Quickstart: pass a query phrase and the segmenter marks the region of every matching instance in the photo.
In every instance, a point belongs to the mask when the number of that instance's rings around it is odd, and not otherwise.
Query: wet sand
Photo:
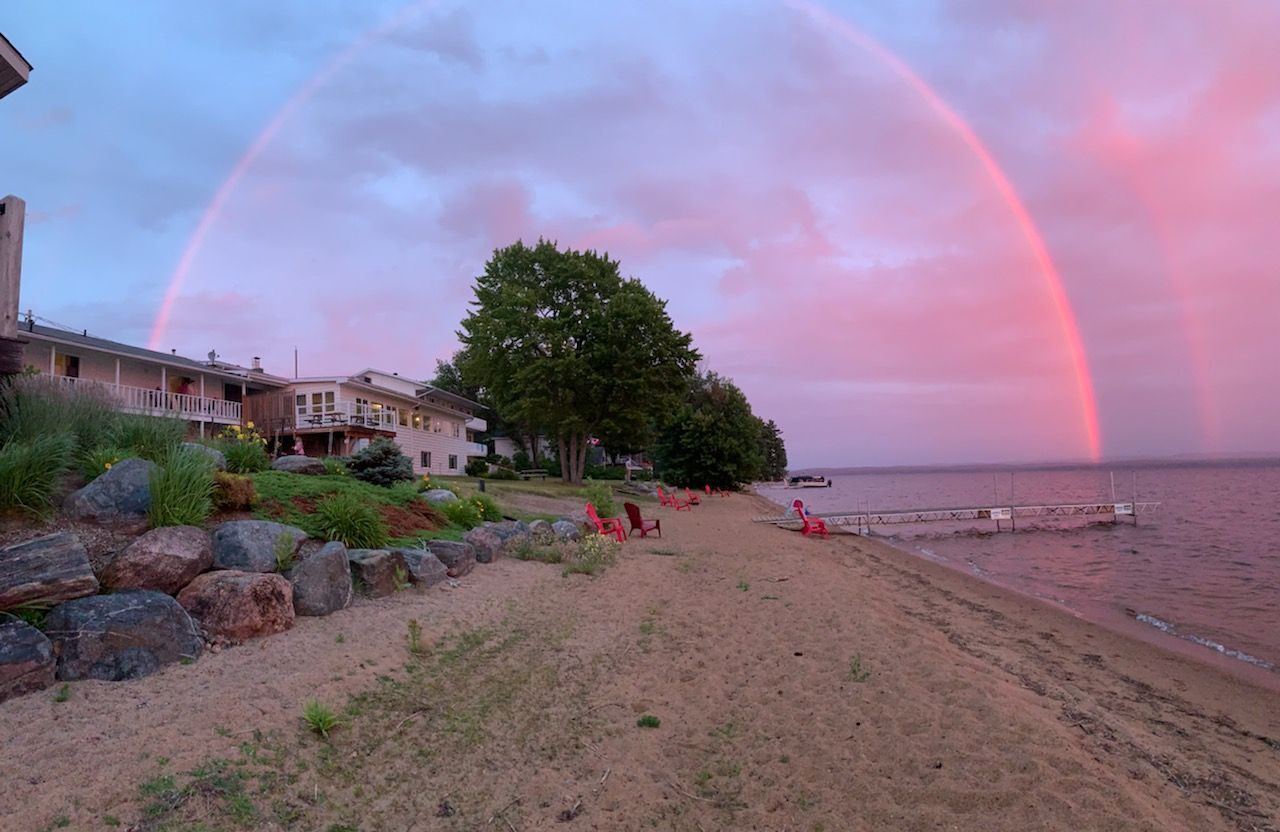
[[[233,757],[246,737],[268,733],[298,766],[297,783],[265,797],[290,804],[294,814],[260,812],[250,829],[325,829],[338,821],[359,829],[659,829],[1268,830],[1280,826],[1280,696],[1248,681],[869,540],[845,535],[822,541],[749,521],[773,510],[757,498],[735,494],[687,513],[647,508],[662,519],[666,539],[628,542],[617,565],[596,578],[562,575],[555,565],[509,561],[479,567],[458,589],[409,592],[301,623],[292,630],[130,683],[75,683],[70,701],[54,703],[51,690],[0,705],[6,764],[0,776],[0,830],[39,829],[62,817],[75,829],[100,829],[107,814],[131,823],[140,817],[139,783],[161,770],[184,771],[213,755]],[[430,681],[437,698],[353,717],[326,745],[306,734],[297,720],[301,702],[312,695],[332,703],[375,686],[405,664],[404,631],[409,617],[421,621],[427,639],[470,630],[492,645]],[[317,754],[363,761],[334,777],[318,778]],[[466,701],[492,705],[470,711],[466,743],[450,733]],[[522,683],[494,699],[486,686],[515,673]],[[657,729],[636,727],[643,713],[660,718]],[[447,819],[435,816],[442,800],[457,811]],[[508,646],[501,633],[523,633]]]

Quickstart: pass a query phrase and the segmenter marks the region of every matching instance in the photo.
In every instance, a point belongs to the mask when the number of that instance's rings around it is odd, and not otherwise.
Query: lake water
[[[834,479],[827,489],[757,488],[761,494],[788,505],[797,495],[817,514],[869,507],[874,510],[1081,503],[1111,500],[1113,476],[1118,501],[1132,500],[1135,474],[1139,499],[1161,501],[1156,512],[1111,523],[1109,518],[1019,519],[1016,533],[995,533],[995,521],[876,526],[873,535],[909,552],[967,571],[987,581],[1050,601],[1102,624],[1119,624],[1151,639],[1201,655],[1211,652],[1263,673],[1270,680],[1280,679],[1280,462],[1145,464],[1134,466],[1017,468],[994,473],[989,470],[888,471],[846,473],[816,470]]]

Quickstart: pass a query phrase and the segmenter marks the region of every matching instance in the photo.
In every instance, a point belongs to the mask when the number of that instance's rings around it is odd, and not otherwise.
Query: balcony
[[[487,447],[485,444],[473,442],[465,442],[466,450],[465,452],[467,457],[476,456],[487,456],[489,452]]]
[[[487,423],[485,419],[473,416],[467,419],[465,426],[466,429],[474,432],[483,432],[487,430]]]
[[[397,413],[389,408],[377,408],[365,404],[346,401],[325,403],[320,410],[315,407],[296,407],[294,415],[293,426],[299,429],[317,428],[328,429],[353,426],[392,432],[397,430]]]
[[[102,391],[115,405],[119,410],[126,413],[158,417],[174,417],[190,421],[226,425],[240,425],[242,416],[242,405],[238,402],[191,395],[63,376],[53,376],[59,383]]]

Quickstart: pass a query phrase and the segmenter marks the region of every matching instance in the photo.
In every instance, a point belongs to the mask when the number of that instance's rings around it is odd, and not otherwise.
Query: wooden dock
[[[877,525],[892,525],[941,522],[995,521],[997,531],[1002,530],[1002,524],[1007,522],[1011,531],[1016,530],[1016,520],[1025,518],[1106,516],[1114,523],[1121,517],[1131,517],[1136,525],[1139,515],[1151,513],[1160,507],[1160,501],[1139,501],[1117,502],[1109,501],[1088,503],[911,509],[838,511],[832,512],[811,512],[812,516],[822,518],[829,526],[856,527],[858,533]],[[798,525],[798,518],[792,513],[784,516],[755,518],[755,522],[770,523],[781,526]]]

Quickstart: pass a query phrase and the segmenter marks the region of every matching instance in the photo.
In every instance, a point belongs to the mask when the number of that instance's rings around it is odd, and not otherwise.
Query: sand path
[[[1280,696],[871,541],[848,537],[822,542],[748,521],[768,509],[740,494],[685,513],[661,512],[666,540],[628,542],[620,562],[600,577],[561,577],[558,566],[508,561],[480,568],[461,587],[369,601],[327,619],[303,621],[292,631],[127,684],[79,683],[65,704],[43,693],[0,705],[7,766],[0,776],[0,829],[38,829],[60,817],[74,828],[99,829],[108,814],[132,823],[140,817],[139,783],[161,771],[183,772],[211,757],[248,756],[280,777],[256,781],[249,829],[674,829],[1266,830],[1280,822]],[[363,690],[346,723],[327,744],[299,727],[299,704],[310,695],[335,703]],[[429,639],[463,632],[406,670],[405,621],[420,620]],[[660,718],[658,728],[636,727],[642,713]],[[237,828],[226,815],[217,815],[208,828]],[[189,828],[175,813],[168,828]],[[436,817],[442,800],[454,814]]]

